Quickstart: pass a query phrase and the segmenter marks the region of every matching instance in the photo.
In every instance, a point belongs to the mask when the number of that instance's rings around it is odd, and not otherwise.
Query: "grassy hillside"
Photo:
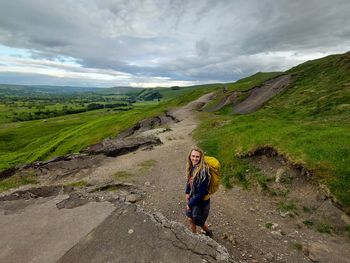
[[[167,100],[175,98],[182,96],[186,94],[190,94],[190,93],[199,89],[204,90],[208,88],[211,89],[216,88],[223,87],[224,84],[208,84],[204,85],[199,85],[184,87],[177,87],[177,86],[169,88],[161,88],[147,89],[142,92],[142,95],[146,95],[147,93],[158,92],[162,95],[162,100]]]
[[[272,99],[261,109],[254,113],[247,115],[234,114],[230,105],[215,114],[203,113],[201,117],[203,122],[195,134],[201,145],[209,154],[218,156],[223,164],[224,182],[228,185],[235,180],[245,181],[246,166],[237,156],[262,146],[271,146],[275,148],[294,162],[303,164],[313,172],[315,179],[328,186],[332,193],[346,208],[350,209],[350,75],[350,53],[340,55],[335,55],[312,61],[307,62],[291,69],[286,72],[294,75],[293,82],[288,90]],[[251,88],[263,81],[267,75],[259,74],[230,85],[230,90],[239,90]]]
[[[153,102],[136,104],[132,110],[128,111],[109,111],[105,109],[40,120],[11,123],[0,123],[0,171],[19,164],[28,163],[38,160],[44,160],[74,152],[77,152],[88,145],[98,142],[107,137],[114,137],[121,131],[131,126],[142,119],[160,114],[169,108],[177,106],[191,101],[215,88],[216,87],[208,85],[207,87],[193,90],[185,95],[165,102],[157,103]]]

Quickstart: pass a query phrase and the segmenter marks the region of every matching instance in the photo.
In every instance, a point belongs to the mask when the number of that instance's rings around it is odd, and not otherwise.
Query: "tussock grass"
[[[295,203],[294,202],[290,200],[285,200],[287,201],[282,201],[278,203],[278,207],[280,211],[285,212],[295,212],[297,209],[297,207]]]
[[[326,223],[319,223],[318,225],[317,223],[316,229],[318,232],[323,233],[331,234],[331,233],[333,229],[333,228],[330,224]]]

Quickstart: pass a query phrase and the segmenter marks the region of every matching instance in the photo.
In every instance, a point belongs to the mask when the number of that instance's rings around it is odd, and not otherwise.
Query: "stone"
[[[157,145],[162,144],[161,140],[154,136],[140,136],[138,137],[130,137],[122,139],[107,139],[100,143],[93,145],[89,146],[84,152],[91,154],[98,154],[102,153],[107,156],[114,157],[132,152],[142,147],[149,146],[153,146]]]
[[[147,213],[134,205],[131,204],[118,208],[100,224],[87,236],[61,257],[58,263],[83,262],[139,262],[141,258],[145,262],[207,262],[235,262],[226,249],[215,241],[203,235],[193,234],[183,224],[166,219],[161,213],[153,214]],[[163,249],[153,249],[160,246]],[[126,209],[124,213],[120,212]]]
[[[271,235],[272,234],[276,236],[282,236],[281,230],[277,230],[279,231],[271,231]]]
[[[276,230],[277,229],[279,225],[276,223],[272,223],[271,229],[274,230]]]
[[[237,242],[234,237],[233,235],[229,235],[228,238],[229,241],[234,245],[238,244],[237,243]]]
[[[125,202],[135,203],[141,199],[141,197],[139,195],[135,194],[131,194],[127,195],[125,199],[127,201]]]
[[[270,252],[265,255],[266,260],[270,261],[269,262],[273,261],[275,257],[274,256],[272,252]]]

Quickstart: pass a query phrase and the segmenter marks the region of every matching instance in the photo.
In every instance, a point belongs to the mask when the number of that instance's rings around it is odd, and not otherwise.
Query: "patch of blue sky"
[[[7,46],[0,44],[0,56],[16,57],[25,58],[30,58],[32,53],[31,52],[30,50],[26,49],[16,48]]]
[[[72,57],[61,55],[60,55],[55,58],[55,62],[57,62],[67,65],[81,66],[81,63],[79,63],[79,60]]]
[[[11,47],[1,44],[0,45],[0,56],[6,57],[10,57],[26,59],[33,59],[33,51],[28,49],[17,48]],[[80,65],[82,64],[78,62],[80,61],[72,57],[61,55],[55,57],[53,61],[59,63],[66,65],[82,66]]]

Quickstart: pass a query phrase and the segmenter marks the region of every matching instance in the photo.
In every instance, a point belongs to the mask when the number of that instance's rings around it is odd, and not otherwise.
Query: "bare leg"
[[[192,232],[195,233],[197,232],[196,227],[196,226],[193,221],[192,218],[188,217],[188,221],[189,221]]]

